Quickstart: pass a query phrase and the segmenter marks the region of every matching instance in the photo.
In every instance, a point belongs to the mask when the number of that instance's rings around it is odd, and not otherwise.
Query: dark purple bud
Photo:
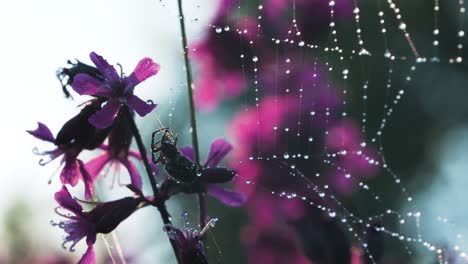
[[[87,218],[89,221],[94,223],[96,233],[102,233],[106,234],[114,230],[118,225],[132,214],[139,208],[144,205],[144,201],[141,198],[127,197],[119,200],[103,203],[98,205],[91,211],[87,213]]]
[[[97,129],[89,123],[88,118],[101,108],[102,100],[100,99],[95,99],[90,101],[77,115],[65,123],[57,135],[54,143],[59,146],[72,146],[81,151],[83,149],[93,149],[101,145],[109,132],[110,129]]]
[[[120,111],[120,112],[116,118],[112,127],[111,131],[110,131],[108,140],[109,144],[108,149],[112,156],[117,157],[127,157],[128,153],[132,140],[133,136],[130,125],[129,121],[124,113],[124,111]],[[133,118],[135,114],[133,110],[129,109],[130,112]]]
[[[100,72],[97,68],[83,63],[77,60],[76,62],[71,62],[70,59],[67,63],[72,67],[66,68],[60,68],[57,72],[57,77],[61,83],[63,92],[66,98],[70,98],[71,96],[66,87],[72,84],[74,78],[77,74],[84,73],[89,75],[100,81],[104,81],[104,78]]]
[[[212,168],[204,168],[197,172],[201,182],[209,184],[220,183],[225,183],[231,181],[232,179],[236,174],[237,173],[233,170],[228,169],[220,167],[216,167]]]

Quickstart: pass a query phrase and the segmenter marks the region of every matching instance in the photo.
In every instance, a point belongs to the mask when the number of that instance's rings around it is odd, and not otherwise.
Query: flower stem
[[[167,209],[163,199],[161,197],[154,175],[154,173],[149,163],[147,153],[140,134],[133,117],[127,106],[123,106],[121,110],[124,114],[129,123],[133,135],[137,143],[140,154],[152,188],[154,197],[153,200],[154,204],[157,208],[165,225],[172,225],[170,215]],[[179,259],[178,249],[174,240],[168,238],[171,244],[176,257],[178,261]]]
[[[192,140],[192,144],[194,149],[195,155],[195,159],[196,163],[200,164],[200,159],[198,141],[197,128],[196,115],[194,103],[193,92],[193,84],[192,73],[189,59],[188,48],[184,17],[182,5],[182,0],[178,0],[179,19],[182,38],[182,44],[183,48],[184,60],[186,71],[187,87],[189,103],[190,113],[190,119]],[[199,215],[200,227],[202,230],[206,223],[207,210],[206,209],[206,198],[203,190],[198,193],[199,211]]]

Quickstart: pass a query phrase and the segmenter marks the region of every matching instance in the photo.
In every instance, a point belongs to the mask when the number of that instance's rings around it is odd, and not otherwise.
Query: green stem
[[[192,142],[195,154],[195,160],[197,164],[200,164],[199,148],[198,141],[197,128],[196,115],[193,96],[193,81],[189,58],[185,22],[183,13],[182,0],[178,0],[179,21],[181,30],[183,51],[184,56],[184,60],[186,71],[187,87],[189,103],[190,113],[190,120],[191,128]],[[203,189],[198,193],[199,211],[199,215],[200,227],[201,229],[205,226],[207,213],[206,206],[206,198]]]
[[[195,110],[193,95],[193,80],[192,75],[191,68],[188,55],[188,48],[186,32],[183,12],[182,7],[182,0],[178,0],[179,19],[181,31],[184,57],[184,60],[186,71],[187,87],[189,103],[190,113],[190,120],[191,128],[192,142],[195,153],[195,162],[200,163],[199,151],[197,130],[197,126]]]
[[[161,197],[154,174],[147,157],[147,153],[140,134],[133,117],[127,106],[123,106],[121,111],[123,111],[126,119],[127,119],[137,144],[146,171],[152,188],[154,197],[153,200],[153,205],[157,207],[158,210],[165,225],[172,225],[170,215],[167,209],[164,201]],[[179,261],[179,257],[177,245],[176,245],[174,240],[169,238],[172,247],[178,261]]]

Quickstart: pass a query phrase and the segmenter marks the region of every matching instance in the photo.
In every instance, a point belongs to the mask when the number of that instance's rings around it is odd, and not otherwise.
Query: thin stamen
[[[218,220],[218,218],[211,218],[206,224],[202,230],[201,229],[200,236],[203,236],[205,232],[209,230],[209,228],[214,227],[216,223]]]

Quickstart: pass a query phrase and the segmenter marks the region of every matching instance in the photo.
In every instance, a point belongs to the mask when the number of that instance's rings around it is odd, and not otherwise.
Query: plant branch
[[[194,102],[193,95],[193,81],[190,63],[189,60],[188,48],[186,32],[183,12],[182,7],[182,0],[178,0],[179,19],[181,31],[184,60],[186,71],[187,87],[189,103],[192,141],[193,147],[195,151],[195,162],[200,163],[199,151],[197,129],[197,124],[196,119]]]
[[[200,157],[198,141],[197,128],[196,115],[194,103],[193,92],[193,82],[191,68],[189,59],[187,39],[186,32],[185,23],[182,4],[182,0],[178,0],[179,19],[182,38],[182,44],[183,48],[184,60],[186,71],[187,87],[189,103],[190,111],[190,118],[191,128],[192,142],[195,154],[195,160],[197,164],[200,164]],[[198,193],[199,211],[199,215],[200,227],[201,229],[205,226],[207,213],[206,206],[206,198],[203,189]]]
[[[134,137],[137,143],[140,154],[152,188],[154,197],[153,200],[153,205],[157,207],[158,210],[165,225],[172,225],[170,215],[167,209],[164,201],[161,197],[154,174],[149,162],[145,146],[144,145],[141,136],[137,127],[134,119],[128,107],[123,106],[121,111],[123,111],[125,117],[128,121]],[[179,259],[178,249],[175,243],[175,241],[169,238],[171,244],[176,257],[178,261]]]

